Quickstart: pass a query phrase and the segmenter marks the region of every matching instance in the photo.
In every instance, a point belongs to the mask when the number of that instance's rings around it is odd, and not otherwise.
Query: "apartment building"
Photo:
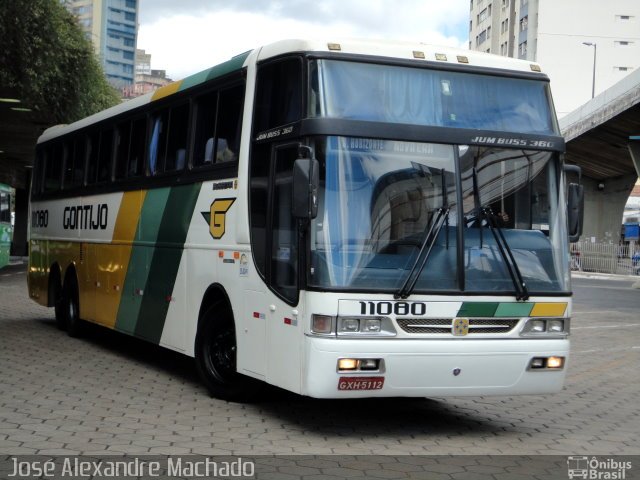
[[[469,49],[538,62],[551,79],[552,90],[559,117],[565,115],[616,83],[633,70],[640,67],[640,0],[470,0]]]
[[[83,30],[93,43],[96,52],[103,66],[107,79],[115,88],[120,89],[133,84],[135,79],[135,57],[137,38],[138,6],[139,0],[65,0],[65,5],[77,18]]]

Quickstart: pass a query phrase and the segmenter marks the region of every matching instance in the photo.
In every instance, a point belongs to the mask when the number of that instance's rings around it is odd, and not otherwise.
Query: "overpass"
[[[613,86],[582,106],[561,119],[560,127],[567,144],[566,161],[582,167],[585,190],[585,221],[583,238],[595,238],[596,242],[618,242],[625,203],[637,180],[640,169],[640,68]]]

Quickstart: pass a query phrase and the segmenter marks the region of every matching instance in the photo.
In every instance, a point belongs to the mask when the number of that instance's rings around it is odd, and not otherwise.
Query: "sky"
[[[168,77],[177,80],[227,60],[233,56],[274,41],[291,38],[308,38],[335,41],[344,38],[358,38],[409,41],[468,48],[469,0],[203,0],[140,0],[138,47],[152,55],[151,68],[165,70]]]

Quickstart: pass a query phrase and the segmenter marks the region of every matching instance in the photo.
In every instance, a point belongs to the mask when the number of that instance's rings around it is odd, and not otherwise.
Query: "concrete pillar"
[[[623,213],[625,205],[638,177],[635,173],[623,176],[601,180],[596,180],[583,176],[582,181],[585,191],[585,210],[583,234],[580,240],[589,241],[594,238],[597,243],[613,243],[617,244],[620,238]]]

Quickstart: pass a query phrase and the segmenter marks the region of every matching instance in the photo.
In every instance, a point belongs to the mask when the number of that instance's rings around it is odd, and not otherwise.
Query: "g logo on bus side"
[[[209,232],[214,239],[220,239],[224,236],[226,229],[226,214],[236,200],[235,198],[227,198],[225,199],[217,199],[211,203],[210,212],[201,212],[204,218],[209,225]]]

